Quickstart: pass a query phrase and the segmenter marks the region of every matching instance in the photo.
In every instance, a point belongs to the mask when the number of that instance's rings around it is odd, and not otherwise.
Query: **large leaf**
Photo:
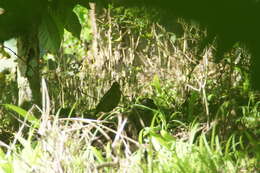
[[[63,35],[64,28],[73,34],[73,36],[80,38],[81,26],[78,17],[73,11],[73,9],[77,3],[77,1],[75,0],[57,0],[52,6],[51,13],[58,27],[59,30],[60,28],[60,34],[62,30],[62,35],[60,36],[64,36]]]
[[[78,38],[80,38],[81,28],[82,30],[82,28],[77,15],[72,11],[71,11],[67,17],[67,19],[65,25],[65,29],[70,32],[72,33],[72,35]]]
[[[67,22],[67,20],[71,15],[72,11],[76,4],[76,1],[74,0],[57,0],[56,4],[54,4],[54,7],[53,5],[51,11],[54,17],[59,18],[59,21],[64,27]]]
[[[36,118],[33,114],[31,114],[27,111],[17,106],[10,104],[3,104],[4,107],[13,111],[14,111],[26,119],[31,123],[35,126],[34,127],[38,128],[40,123],[40,120]]]
[[[76,37],[80,38],[81,26],[79,20],[77,16],[73,11],[73,9],[78,1],[72,0],[57,0],[52,2],[49,9],[45,14],[43,17],[42,22],[39,28],[39,36],[40,44],[41,48],[42,48],[53,53],[55,53],[59,50],[60,46],[63,37],[64,31],[64,27]]]
[[[39,28],[39,32],[38,34],[40,45],[43,48],[53,53],[55,53],[59,50],[62,38],[61,34],[62,34],[60,30],[56,19],[56,22],[55,19],[48,13],[46,13],[42,20],[42,22]]]

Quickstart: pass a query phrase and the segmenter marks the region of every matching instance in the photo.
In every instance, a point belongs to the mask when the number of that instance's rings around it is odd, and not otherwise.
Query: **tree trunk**
[[[18,59],[17,73],[18,95],[18,105],[27,110],[30,109],[33,104],[37,104],[39,107],[41,104],[40,81],[40,75],[39,60],[40,56],[39,45],[39,41],[37,36],[37,32],[33,33],[31,33],[22,36],[17,39],[17,53],[19,58]]]

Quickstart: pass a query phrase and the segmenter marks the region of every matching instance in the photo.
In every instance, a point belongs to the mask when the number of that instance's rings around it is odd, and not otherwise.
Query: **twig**
[[[7,49],[11,52],[19,59],[24,63],[35,73],[36,73],[36,72],[30,64],[26,64],[28,63],[20,56],[10,48],[3,45],[1,45],[2,47]]]

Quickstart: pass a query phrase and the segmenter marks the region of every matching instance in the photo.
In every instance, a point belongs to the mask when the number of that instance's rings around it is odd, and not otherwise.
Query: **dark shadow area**
[[[107,3],[112,3],[116,6],[146,8],[153,13],[155,8],[162,18],[160,20],[166,24],[178,18],[182,18],[188,21],[194,21],[200,24],[202,27],[207,29],[207,37],[202,42],[202,46],[204,47],[216,40],[216,45],[217,49],[215,53],[215,61],[218,62],[222,60],[225,52],[232,48],[235,43],[239,42],[246,45],[246,46],[250,51],[252,56],[250,73],[251,77],[252,85],[255,90],[260,90],[260,81],[258,77],[260,70],[258,67],[260,66],[260,51],[259,47],[260,43],[260,24],[259,20],[260,16],[260,3],[256,0],[216,0],[212,1],[204,0],[132,0],[114,0],[110,1],[108,0],[105,2],[100,0],[94,2],[99,2],[103,5]]]

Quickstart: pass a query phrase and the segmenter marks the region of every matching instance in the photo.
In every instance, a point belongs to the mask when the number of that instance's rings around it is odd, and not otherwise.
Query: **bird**
[[[106,113],[111,111],[116,107],[117,107],[120,101],[122,93],[120,89],[120,86],[118,82],[114,82],[111,87],[104,95],[100,100],[95,109],[95,114],[102,112]]]

